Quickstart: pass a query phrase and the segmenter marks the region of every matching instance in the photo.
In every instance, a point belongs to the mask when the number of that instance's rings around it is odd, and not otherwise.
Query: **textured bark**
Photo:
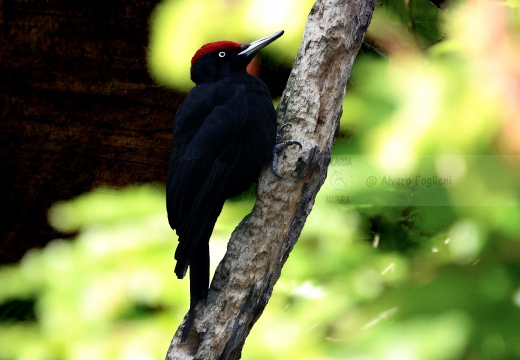
[[[251,213],[237,227],[231,237],[225,257],[219,265],[214,276],[206,305],[198,304],[194,325],[185,343],[180,343],[181,325],[174,337],[167,354],[167,359],[239,359],[247,335],[266,306],[283,265],[296,242],[314,203],[315,197],[325,179],[331,151],[339,124],[346,85],[353,63],[371,19],[375,0],[318,0],[311,10],[300,49],[278,109],[278,119],[280,123],[290,123],[292,127],[287,138],[298,140],[304,145],[303,150],[285,149],[279,161],[284,179],[276,179],[269,168],[264,169],[260,179],[256,203]]]

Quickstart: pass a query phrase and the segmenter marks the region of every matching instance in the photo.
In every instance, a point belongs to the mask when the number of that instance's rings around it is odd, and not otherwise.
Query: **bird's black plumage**
[[[190,312],[181,338],[186,338],[193,320],[195,304],[206,299],[209,285],[209,238],[226,199],[239,195],[257,180],[262,167],[271,160],[276,137],[276,115],[267,86],[258,78],[246,73],[246,66],[258,50],[281,36],[283,31],[249,44],[243,45],[230,42],[222,42],[207,44],[198,51],[192,61],[191,76],[196,85],[182,103],[174,119],[173,149],[169,163],[167,183],[167,209],[170,226],[176,231],[179,241],[175,254],[176,263],[175,274],[182,279],[190,267]]]

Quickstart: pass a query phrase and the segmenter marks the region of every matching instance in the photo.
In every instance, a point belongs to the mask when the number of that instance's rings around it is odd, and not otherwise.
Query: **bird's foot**
[[[282,142],[282,134],[283,130],[287,127],[291,128],[291,124],[285,123],[279,129],[276,136],[276,143],[273,149],[273,157],[272,170],[275,176],[282,178],[283,176],[279,174],[278,169],[278,152],[287,147],[293,145],[298,145],[302,150],[302,146],[300,142],[294,140],[290,140]]]

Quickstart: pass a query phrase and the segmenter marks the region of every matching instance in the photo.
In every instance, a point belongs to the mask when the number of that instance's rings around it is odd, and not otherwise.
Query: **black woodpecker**
[[[209,283],[209,240],[218,217],[226,199],[234,197],[247,190],[253,182],[257,182],[260,172],[264,165],[275,158],[278,150],[282,147],[299,143],[292,141],[277,145],[276,115],[268,88],[262,80],[246,72],[246,67],[258,51],[281,36],[283,30],[248,44],[240,44],[229,41],[220,41],[204,45],[194,55],[191,62],[191,79],[196,85],[188,94],[175,115],[173,131],[173,148],[169,164],[167,180],[167,208],[169,224],[177,233],[179,242],[175,255],[176,262],[175,272],[178,278],[182,279],[190,267],[190,308],[182,336],[182,342],[186,339],[193,322],[195,306],[198,302],[207,298]],[[275,161],[272,169],[278,177]]]

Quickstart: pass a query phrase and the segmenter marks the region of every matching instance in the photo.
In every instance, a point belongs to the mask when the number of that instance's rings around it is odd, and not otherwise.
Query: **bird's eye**
[[[226,56],[226,53],[224,51],[221,51],[221,53],[220,51],[218,55],[221,59],[222,58]]]

